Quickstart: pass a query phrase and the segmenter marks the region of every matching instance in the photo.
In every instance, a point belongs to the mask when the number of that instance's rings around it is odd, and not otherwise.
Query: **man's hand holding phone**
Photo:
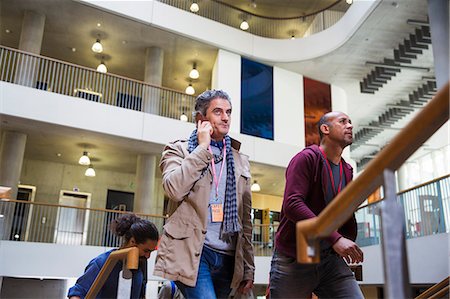
[[[208,149],[209,146],[211,141],[211,136],[213,132],[213,129],[210,122],[206,121],[198,120],[197,127],[198,144],[203,147],[203,148]]]

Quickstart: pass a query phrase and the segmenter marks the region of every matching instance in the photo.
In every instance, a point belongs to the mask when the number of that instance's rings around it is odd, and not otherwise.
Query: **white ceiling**
[[[197,61],[201,77],[195,84],[198,92],[209,88],[214,61],[217,54],[217,48],[131,20],[101,11],[70,0],[1,0],[0,43],[17,49],[20,35],[22,15],[25,9],[35,10],[47,15],[41,55],[47,56],[93,68],[98,64],[100,57],[94,55],[90,48],[97,35],[101,35],[107,58],[106,63],[110,72],[139,80],[143,79],[145,47],[157,46],[164,49],[163,86],[177,90],[184,90],[192,62]],[[433,68],[431,48],[414,60],[413,65],[430,68],[430,72],[403,70],[375,94],[361,94],[358,83],[375,67],[365,64],[366,60],[382,62],[384,58],[393,58],[393,49],[414,31],[415,27],[406,23],[406,19],[427,20],[426,0],[401,0],[396,1],[383,1],[368,19],[347,43],[332,53],[309,61],[275,64],[281,67],[320,81],[328,82],[344,89],[348,96],[348,113],[354,121],[354,132],[358,131],[358,126],[367,125],[386,110],[386,106],[407,98],[408,94],[424,83],[422,77],[433,77]],[[99,168],[135,173],[136,159],[138,153],[161,153],[161,146],[83,131],[6,117],[2,117],[0,130],[18,130],[28,134],[26,158],[76,164],[84,148],[88,149],[92,157],[100,160],[92,162]],[[261,185],[263,193],[282,196],[284,187],[284,168],[252,163],[252,173]],[[397,131],[387,130],[367,142],[384,146]],[[372,146],[362,146],[350,154],[357,161],[377,149]],[[399,121],[399,128],[407,120]],[[9,34],[5,33],[6,28],[10,30]],[[72,52],[71,48],[76,48],[76,52]]]

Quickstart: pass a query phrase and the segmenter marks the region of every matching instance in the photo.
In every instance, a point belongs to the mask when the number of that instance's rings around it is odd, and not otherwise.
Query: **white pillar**
[[[27,135],[22,133],[5,131],[3,133],[0,148],[0,186],[11,187],[11,199],[16,199],[17,197],[18,186],[20,178],[22,167]],[[10,233],[14,212],[14,205],[10,204],[8,209],[5,212],[3,223],[3,230],[0,234],[3,234],[3,239],[8,239]]]
[[[164,57],[164,52],[162,48],[156,47],[151,47],[146,49],[145,64],[145,69],[144,82],[160,87],[162,84],[163,67]],[[144,89],[144,98],[143,111],[146,112],[159,115],[160,114],[161,98],[161,93],[159,89],[149,87]]]
[[[442,88],[449,80],[449,0],[428,0],[428,12],[430,24],[430,29],[432,42],[432,46],[435,70],[435,75],[438,89]]]
[[[44,31],[45,19],[45,15],[40,14],[33,11],[25,11],[22,26],[19,44],[19,50],[20,50],[34,54],[40,54]],[[20,54],[18,58],[16,75],[15,76],[15,83],[31,87],[35,87],[39,64],[39,60],[35,57],[24,54]]]

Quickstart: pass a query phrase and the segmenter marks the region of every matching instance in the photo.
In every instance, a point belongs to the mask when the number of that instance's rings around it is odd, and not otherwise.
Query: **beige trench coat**
[[[160,163],[163,179],[163,188],[170,199],[179,204],[164,226],[164,232],[161,238],[155,267],[154,275],[175,281],[179,281],[189,286],[195,286],[197,279],[200,258],[206,234],[209,198],[213,180],[210,165],[212,154],[202,147],[198,147],[191,153],[187,152],[188,140],[183,140],[168,144],[164,149]],[[251,205],[251,181],[248,157],[239,153],[240,143],[234,140],[232,142],[237,190],[238,219],[242,229],[238,236],[235,254],[235,268],[231,286],[236,289],[243,280],[254,280],[254,258],[252,242]]]

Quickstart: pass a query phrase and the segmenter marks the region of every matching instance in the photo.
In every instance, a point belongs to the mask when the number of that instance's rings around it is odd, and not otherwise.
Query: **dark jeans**
[[[330,249],[321,256],[321,262],[318,264],[298,264],[295,258],[288,257],[276,251],[274,253],[271,264],[270,279],[270,298],[310,298],[312,291],[321,299],[330,298],[364,298],[352,272],[343,259]]]
[[[195,287],[189,287],[178,281],[176,283],[186,299],[195,299],[206,298],[210,299],[219,298],[227,298],[231,291],[230,287],[234,271],[234,256],[225,255],[214,251],[206,247],[203,247],[198,273],[197,282]]]

